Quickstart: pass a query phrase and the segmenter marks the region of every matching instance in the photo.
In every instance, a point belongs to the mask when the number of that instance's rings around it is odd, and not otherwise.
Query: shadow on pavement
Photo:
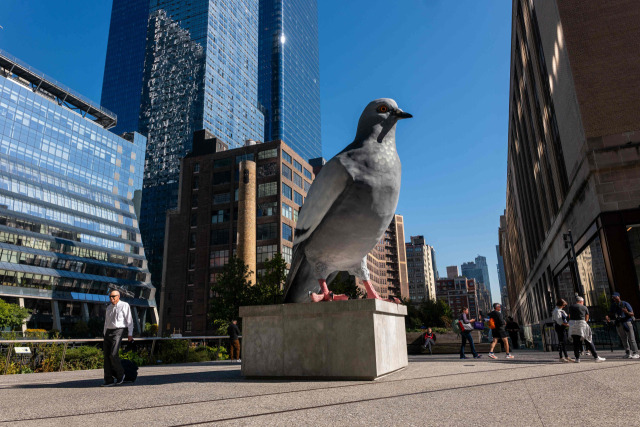
[[[235,382],[250,383],[289,383],[293,381],[289,380],[266,380],[246,379],[241,375],[240,366],[236,365],[238,369],[230,370],[202,371],[190,372],[170,373],[170,369],[171,365],[165,365],[163,370],[159,372],[150,372],[140,371],[137,380],[133,383],[126,383],[116,387],[134,387],[154,385],[160,385],[184,383],[231,383]],[[89,379],[78,379],[69,381],[59,380],[50,380],[45,383],[13,384],[8,384],[3,387],[5,389],[37,389],[86,388],[91,388],[100,387],[103,381],[102,376],[102,370],[95,370],[95,375]],[[37,374],[29,374],[29,380],[37,379]],[[192,365],[174,365],[176,367],[194,366]]]

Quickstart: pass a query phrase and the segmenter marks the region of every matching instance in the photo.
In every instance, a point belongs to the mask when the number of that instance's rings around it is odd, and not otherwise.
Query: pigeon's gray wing
[[[342,164],[337,156],[327,162],[316,177],[308,193],[303,206],[300,211],[296,226],[296,230],[294,240],[294,247],[304,241],[309,237],[322,221],[326,214],[334,203],[343,192],[353,181],[352,177]]]
[[[304,248],[307,240],[322,221],[328,211],[353,180],[351,176],[338,159],[333,157],[322,169],[314,181],[308,193],[303,206],[300,211],[296,227],[291,267],[284,288],[285,302],[305,302],[308,298],[308,291],[318,292],[319,285],[315,280],[313,267],[307,261]]]

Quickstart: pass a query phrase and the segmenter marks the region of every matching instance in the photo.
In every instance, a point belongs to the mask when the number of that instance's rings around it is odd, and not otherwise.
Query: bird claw
[[[318,294],[318,293],[308,292],[312,302],[330,301],[347,300],[350,298],[343,294],[335,294],[332,292],[322,293]]]

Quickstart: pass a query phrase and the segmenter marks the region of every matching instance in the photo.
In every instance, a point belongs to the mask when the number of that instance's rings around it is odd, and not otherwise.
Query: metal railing
[[[91,346],[97,347],[104,342],[104,338],[80,339],[35,339],[23,338],[25,339],[5,340],[0,340],[0,356],[5,358],[4,372],[1,373],[6,375],[12,360],[15,347],[22,347],[15,344],[62,345],[62,352],[58,371],[63,371],[65,364],[65,357],[68,349],[81,346],[87,343]],[[143,337],[135,338],[133,342],[136,346],[143,342],[149,347],[148,358],[150,362],[155,363],[154,356],[159,343],[163,341],[187,341],[187,347],[184,357],[184,362],[188,362],[189,354],[191,349],[200,345],[205,345],[209,342],[215,341],[218,347],[222,346],[224,340],[228,340],[230,336],[200,336],[178,337]],[[128,341],[123,338],[121,348],[127,345]],[[35,353],[29,357],[31,358],[35,357]],[[238,339],[242,339],[241,335]]]

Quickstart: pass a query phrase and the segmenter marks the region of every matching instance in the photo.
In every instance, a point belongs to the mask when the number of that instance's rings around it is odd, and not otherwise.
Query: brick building
[[[213,328],[207,317],[212,285],[221,269],[236,250],[239,230],[238,218],[255,211],[255,257],[256,273],[261,272],[263,262],[279,252],[289,264],[292,255],[293,235],[298,213],[314,177],[311,166],[282,141],[259,143],[249,141],[245,147],[229,150],[207,132],[203,131],[194,134],[194,151],[181,161],[179,204],[177,209],[168,212],[161,300],[161,328],[166,331],[180,331],[186,335],[213,334]],[[238,197],[241,178],[254,184],[245,188],[255,188],[256,206],[248,206],[245,211],[239,212]],[[255,161],[255,173],[240,174],[240,165],[243,160]]]
[[[464,307],[468,307],[470,318],[478,318],[477,293],[477,284],[474,279],[469,279],[460,276],[455,278],[443,278],[436,280],[436,293],[437,299],[445,302],[451,307],[454,317],[459,316]]]

